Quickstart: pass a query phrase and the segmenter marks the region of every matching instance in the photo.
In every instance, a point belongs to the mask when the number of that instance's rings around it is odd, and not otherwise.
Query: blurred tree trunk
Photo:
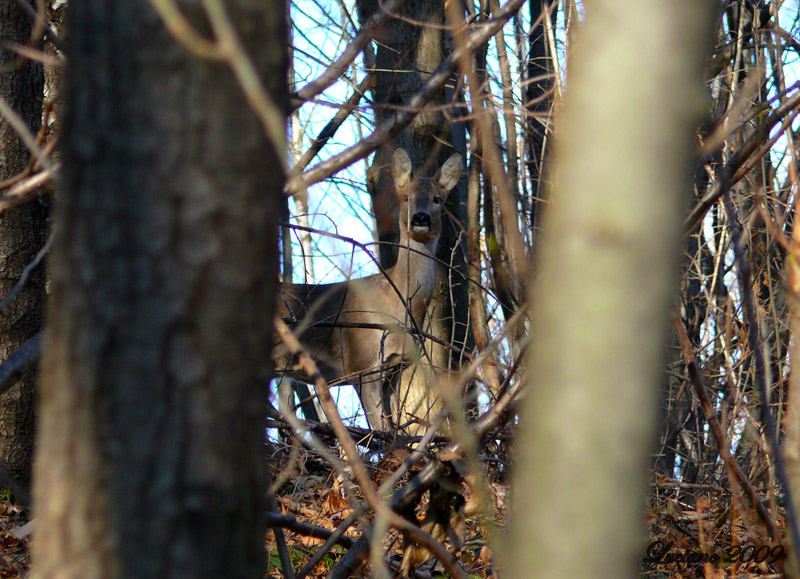
[[[264,429],[274,288],[277,278],[276,207],[282,194],[284,149],[274,151],[230,70],[224,63],[199,60],[174,41],[147,0],[118,3],[88,0],[70,4],[69,64],[63,132],[63,188],[58,207],[58,239],[53,249],[52,297],[42,370],[41,436],[36,463],[35,496],[38,524],[33,547],[33,577],[261,577],[264,569]],[[279,1],[235,0],[224,4],[273,99],[286,109],[286,5]],[[210,36],[198,3],[181,3],[190,22]]]
[[[682,210],[690,185],[692,131],[704,111],[702,80],[712,41],[711,2],[651,0],[623,4],[610,0],[585,1],[585,21],[569,66],[569,88],[555,158],[555,179],[538,256],[541,275],[531,293],[533,334],[529,365],[529,395],[525,402],[523,428],[517,441],[518,455],[509,565],[509,577],[633,577],[637,572],[644,545],[643,510],[649,459],[656,433],[658,397],[669,309],[674,295],[682,227]]]
[[[0,0],[0,96],[19,116],[31,133],[35,135],[41,126],[44,79],[41,63],[19,58],[7,45],[13,43],[24,45],[30,43],[31,23],[13,0]],[[33,451],[35,422],[35,392],[34,388],[35,370],[31,369],[24,374],[16,386],[0,398],[0,460],[25,489],[29,486]],[[31,200],[15,207],[0,216],[0,301],[7,297],[19,280],[24,269],[35,257],[43,245],[46,234],[46,212],[44,204],[38,200]],[[43,313],[45,276],[43,267],[37,267],[31,274],[26,284],[0,315],[0,360],[4,360],[18,349],[21,344],[41,330]],[[7,119],[0,115],[0,182],[22,173],[29,164],[31,154]]]

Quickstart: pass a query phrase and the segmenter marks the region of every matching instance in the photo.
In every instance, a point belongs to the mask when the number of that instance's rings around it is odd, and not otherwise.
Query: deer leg
[[[386,370],[382,371],[380,377],[372,378],[366,383],[361,382],[356,386],[358,394],[371,429],[389,432],[394,428],[396,423],[392,414],[393,409],[392,398],[395,392],[400,373],[400,366],[392,365]]]
[[[366,384],[359,383],[356,387],[361,403],[363,409],[370,427],[375,430],[383,430],[383,408],[380,383],[376,383],[373,379]]]

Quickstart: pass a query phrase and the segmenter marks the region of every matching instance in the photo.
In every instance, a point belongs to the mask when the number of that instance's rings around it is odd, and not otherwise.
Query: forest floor
[[[0,498],[0,579],[25,576],[28,569],[30,560],[28,548],[30,539],[30,535],[25,527],[29,517],[28,510],[13,504],[6,493],[1,493]]]
[[[648,544],[644,553],[640,577],[650,579],[753,577],[778,578],[783,576],[784,548],[770,538],[766,529],[746,507],[739,509],[726,489],[713,485],[684,485],[662,478],[654,480],[647,513]],[[295,454],[287,454],[274,466],[273,475],[278,485],[276,496],[279,513],[288,526],[284,532],[295,572],[304,566],[326,540],[307,535],[312,526],[319,533],[344,527],[343,539],[306,571],[306,578],[324,578],[362,531],[362,524],[354,514],[342,484],[331,474],[325,463],[305,453]],[[485,537],[501,535],[507,515],[507,485],[497,482],[488,484],[490,519],[488,524],[485,500],[478,506],[469,486],[463,483],[459,491],[463,497],[460,524],[455,524],[445,544],[449,549],[460,543],[456,555],[470,578],[496,577],[494,555]],[[7,495],[0,495],[0,579],[25,576],[30,564],[28,511],[10,502]],[[402,537],[390,532],[383,539],[389,565],[396,573],[402,565],[404,545]],[[266,577],[282,577],[275,537],[269,530],[264,538],[267,557]],[[441,565],[432,559],[415,566],[414,577],[446,577]],[[764,502],[780,533],[784,524],[781,507]],[[429,498],[426,493],[416,511],[424,526]],[[376,464],[376,472],[391,472],[392,464]],[[366,569],[363,565],[353,576],[366,577]]]
[[[709,579],[735,577],[782,578],[786,554],[785,547],[770,537],[767,527],[746,502],[733,500],[729,490],[713,484],[687,484],[669,480],[663,476],[653,483],[647,514],[649,540],[644,557],[641,577],[651,579],[668,579],[690,577]],[[784,540],[785,521],[783,511],[775,502],[764,499],[762,503],[774,524],[779,537]]]

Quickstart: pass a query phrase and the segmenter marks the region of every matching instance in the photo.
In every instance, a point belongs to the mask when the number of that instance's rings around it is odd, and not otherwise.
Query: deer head
[[[447,160],[433,178],[418,177],[413,175],[411,161],[404,149],[399,147],[394,150],[393,161],[393,175],[400,205],[400,217],[399,222],[402,238],[410,239],[426,245],[437,242],[441,229],[441,213],[446,196],[458,181],[462,170],[461,154],[455,153]]]

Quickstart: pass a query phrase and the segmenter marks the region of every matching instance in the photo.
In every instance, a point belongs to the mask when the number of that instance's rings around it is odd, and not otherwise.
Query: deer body
[[[323,377],[330,383],[348,383],[356,386],[372,428],[384,424],[384,413],[389,407],[385,391],[386,379],[412,356],[416,346],[409,330],[421,328],[436,282],[435,251],[441,229],[441,213],[446,195],[458,181],[462,164],[460,154],[451,156],[433,179],[412,178],[410,160],[403,149],[396,149],[393,160],[393,173],[400,205],[400,239],[397,263],[383,273],[339,283],[314,285],[281,283],[276,311],[295,331],[304,347],[316,360]],[[277,371],[305,378],[294,371],[292,357],[279,345],[272,351]]]

